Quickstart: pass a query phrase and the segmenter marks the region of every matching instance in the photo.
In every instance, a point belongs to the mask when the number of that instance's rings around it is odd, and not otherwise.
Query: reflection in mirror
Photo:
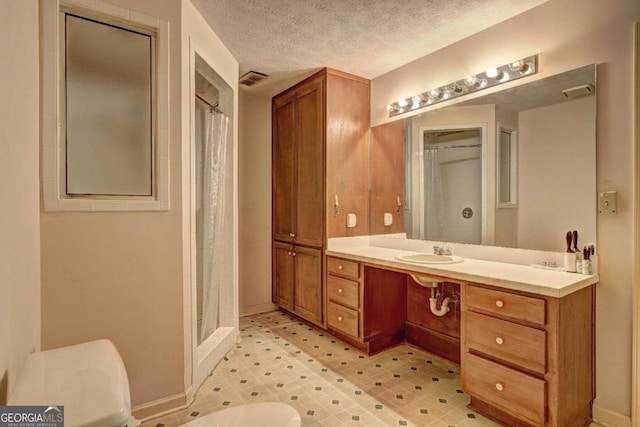
[[[407,237],[445,242],[469,243],[562,252],[566,230],[579,230],[581,244],[596,242],[595,133],[596,99],[593,91],[581,97],[566,96],[562,91],[582,85],[595,85],[595,65],[591,65],[401,120],[406,136],[384,141],[385,153],[392,145],[397,152],[405,153],[405,230]],[[397,233],[377,226],[373,212],[380,212],[376,190],[385,176],[372,162],[371,224],[372,234]],[[372,135],[394,135],[383,129],[390,126],[401,127],[395,122],[372,128]],[[380,157],[381,138],[372,137],[372,158]],[[427,179],[430,173],[440,177],[442,196],[437,185],[429,190],[432,182]],[[442,211],[442,221],[430,219],[428,213],[435,213]],[[466,133],[475,128],[479,133],[480,142],[470,142],[479,137]],[[473,149],[480,151],[480,155],[472,154]]]

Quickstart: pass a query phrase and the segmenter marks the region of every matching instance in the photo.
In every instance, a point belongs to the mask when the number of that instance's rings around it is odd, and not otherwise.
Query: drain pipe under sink
[[[439,282],[430,278],[417,276],[413,274],[410,274],[414,281],[420,285],[424,287],[431,288],[431,297],[429,298],[430,306],[430,310],[435,316],[441,317],[447,314],[450,310],[449,304],[451,300],[450,297],[445,297],[441,305],[440,309],[437,308],[436,290],[439,284]]]

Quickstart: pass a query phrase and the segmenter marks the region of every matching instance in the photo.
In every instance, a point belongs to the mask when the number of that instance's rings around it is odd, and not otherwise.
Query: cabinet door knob
[[[296,252],[293,252],[292,255],[294,258],[296,256]]]
[[[291,256],[292,254],[292,252],[290,251],[288,251],[288,255]]]
[[[338,265],[338,270],[343,270],[344,266],[343,268],[343,265],[339,264],[341,265]]]
[[[496,386],[496,390],[501,391],[503,391],[504,388],[502,384],[500,383],[496,383],[495,388]]]
[[[343,289],[341,288],[339,288],[338,291],[339,294],[342,294],[343,293]]]
[[[291,238],[295,238],[295,233],[291,233],[289,234]]]
[[[342,322],[343,321],[343,317],[342,316],[338,316],[338,321]]]
[[[498,299],[495,303],[496,307],[501,308],[505,305],[504,304],[503,301],[499,300]]]
[[[495,340],[498,345],[502,345],[504,342],[503,338],[499,337],[497,337],[496,340]]]

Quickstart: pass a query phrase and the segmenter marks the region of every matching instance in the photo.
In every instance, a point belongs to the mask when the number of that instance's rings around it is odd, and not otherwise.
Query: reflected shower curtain
[[[220,285],[223,280],[231,280],[227,273],[232,262],[232,251],[224,249],[229,239],[228,235],[232,225],[229,221],[227,193],[227,160],[228,131],[229,119],[222,114],[212,113],[207,117],[203,165],[202,212],[202,271],[203,293],[202,324],[200,334],[200,342],[204,341],[208,336],[218,328],[219,318],[219,293]]]
[[[444,200],[441,171],[438,156],[438,150],[435,148],[425,148],[424,166],[425,216],[424,220],[425,232],[425,239],[435,241],[442,240],[444,233]]]

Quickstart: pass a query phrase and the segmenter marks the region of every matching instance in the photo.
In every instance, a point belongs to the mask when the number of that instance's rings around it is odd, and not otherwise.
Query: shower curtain
[[[202,322],[199,341],[203,341],[218,328],[219,318],[219,290],[222,280],[230,280],[227,274],[228,267],[232,262],[232,251],[224,249],[228,240],[228,234],[231,227],[229,220],[227,201],[227,160],[228,131],[229,119],[224,114],[212,113],[207,116],[206,123],[203,169],[202,204],[202,273],[203,295]]]
[[[437,241],[442,239],[444,235],[444,199],[441,172],[437,148],[425,148],[424,165],[425,216],[424,220],[425,234],[424,239]]]

